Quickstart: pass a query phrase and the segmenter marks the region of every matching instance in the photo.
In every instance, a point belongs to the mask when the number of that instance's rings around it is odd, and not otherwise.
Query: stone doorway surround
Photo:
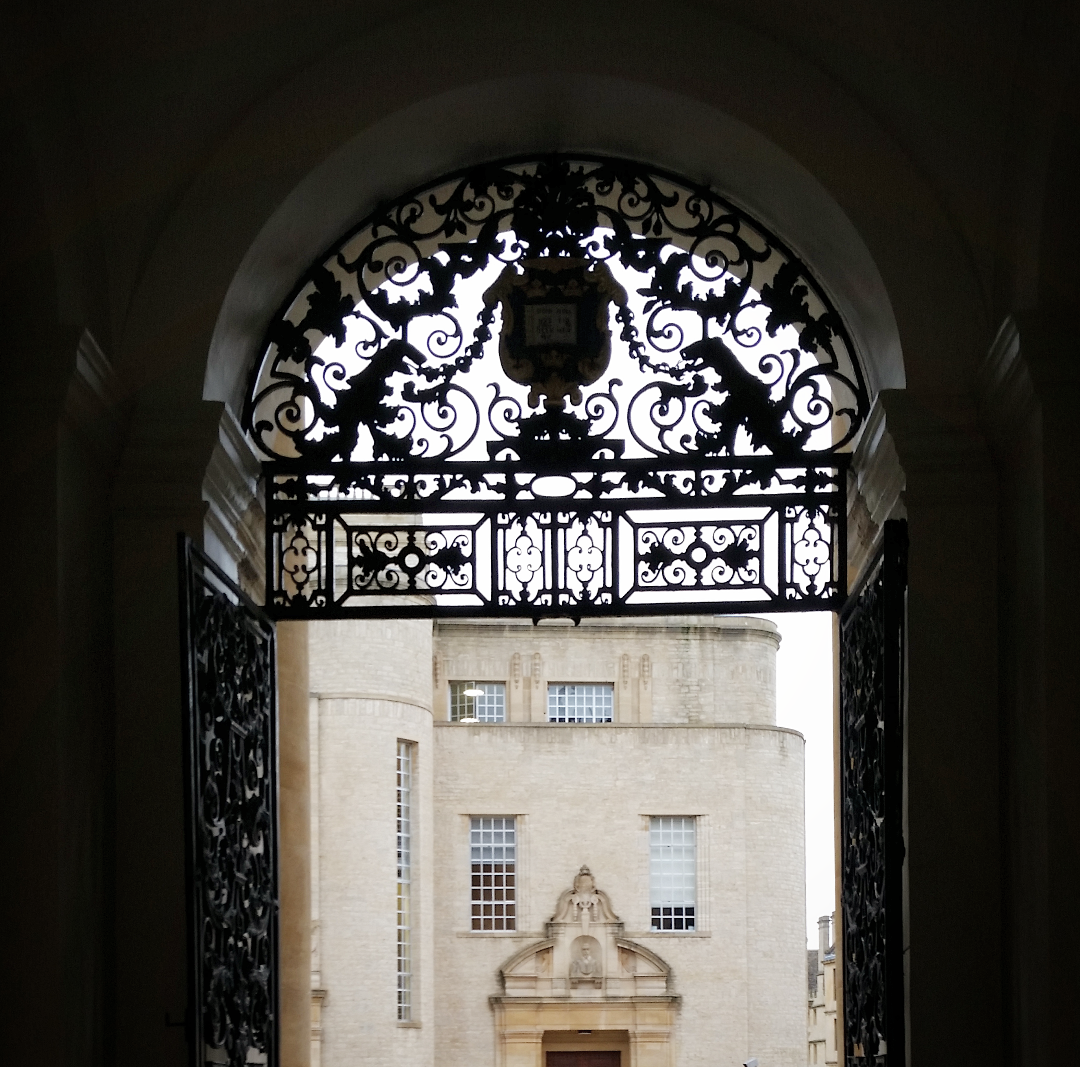
[[[604,892],[597,889],[590,870],[583,866],[575,877],[573,888],[562,894],[544,939],[531,943],[508,959],[499,970],[503,993],[489,998],[494,1012],[497,1067],[544,1067],[545,1035],[554,1036],[553,1032],[625,1035],[627,1056],[622,1067],[673,1067],[672,1038],[680,998],[671,992],[671,969],[656,953],[623,936],[623,926]],[[582,1045],[596,1044],[584,1038]]]

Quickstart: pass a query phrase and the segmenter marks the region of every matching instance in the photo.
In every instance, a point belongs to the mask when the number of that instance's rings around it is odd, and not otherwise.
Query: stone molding
[[[906,486],[906,479],[900,464],[894,440],[888,430],[885,409],[879,395],[875,400],[860,436],[849,475],[849,486],[847,524],[848,550],[848,585],[853,588],[868,562],[873,559],[880,544],[884,524],[888,519],[905,517],[902,495]]]
[[[1035,393],[1029,370],[1020,353],[1020,332],[1017,322],[1011,315],[1002,321],[978,373],[978,389],[983,414],[992,429],[1027,415],[1035,402]]]
[[[1019,430],[1039,414],[1046,403],[1072,394],[1080,372],[1069,353],[1069,340],[1075,346],[1074,333],[1070,323],[1032,313],[1006,317],[1001,324],[979,370],[977,382],[981,417],[995,446],[1001,448],[1003,460],[1008,461],[1011,443]]]
[[[260,494],[261,465],[237,419],[226,405],[222,411],[218,429],[218,438],[203,480],[202,495],[208,506],[204,520],[207,528],[226,550],[242,580],[242,584],[260,600],[264,597],[263,544],[265,517]]]
[[[436,620],[436,629],[445,628],[457,631],[473,629],[479,634],[490,635],[493,630],[504,629],[512,633],[519,631],[529,633],[565,630],[579,632],[634,629],[641,631],[668,633],[673,628],[705,628],[721,630],[730,635],[745,633],[768,637],[779,646],[779,637],[776,625],[769,620],[747,616],[702,615],[651,616],[612,618],[583,618],[578,625],[566,619],[544,619],[535,625],[531,620],[501,619],[445,618]]]
[[[111,416],[114,421],[118,422],[119,406],[119,386],[116,374],[110,362],[87,328],[80,336],[76,353],[76,364],[72,382],[74,388],[83,387],[100,414]],[[68,396],[69,403],[79,400],[70,389]]]
[[[886,390],[880,396],[905,482],[901,500],[908,513],[912,506],[966,508],[992,504],[996,494],[996,481],[987,443],[980,422],[975,394],[937,396],[925,401],[906,391]]]
[[[84,330],[79,339],[76,352],[76,365],[65,397],[64,416],[81,440],[87,444],[106,461],[112,461],[120,449],[123,417],[118,378],[111,364],[89,330]]]
[[[344,691],[317,691],[311,693],[312,698],[322,701],[374,701],[392,704],[427,712],[432,714],[432,707],[404,698],[400,695],[376,692]],[[449,725],[460,725],[455,722]],[[502,725],[500,724],[485,724],[489,725]]]
[[[470,730],[540,729],[545,730],[635,730],[639,729],[654,730],[741,730],[788,734],[804,740],[803,734],[795,729],[768,724],[754,723],[724,723],[634,722],[578,723],[538,722],[465,723],[436,720],[433,724],[439,728]],[[334,699],[354,699],[351,697],[334,697]]]

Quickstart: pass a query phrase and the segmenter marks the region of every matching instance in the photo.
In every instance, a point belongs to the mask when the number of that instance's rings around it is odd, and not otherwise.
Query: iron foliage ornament
[[[189,937],[189,1061],[194,1067],[278,1065],[278,913],[276,705],[274,628],[264,614],[186,537],[179,538],[188,809]]]
[[[266,457],[268,608],[278,617],[425,615],[571,616],[714,610],[790,610],[840,606],[843,596],[846,469],[849,451],[868,411],[867,391],[840,316],[797,258],[764,228],[711,190],[621,159],[554,156],[476,166],[381,208],[312,267],[272,324],[249,393],[244,425]]]
[[[905,522],[886,522],[883,549],[869,576],[842,614],[840,690],[841,793],[842,938],[845,1062],[860,1067],[881,1067],[905,1062],[903,927],[903,733],[907,539]]]

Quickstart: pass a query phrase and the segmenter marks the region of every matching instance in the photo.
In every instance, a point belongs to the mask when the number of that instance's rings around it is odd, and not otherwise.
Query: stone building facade
[[[833,931],[833,915],[824,915],[818,919],[818,948],[807,951],[808,993],[807,1018],[807,1067],[823,1064],[837,1064],[839,1060],[839,1040],[837,1002],[837,962]]]
[[[623,1067],[704,1067],[758,1057],[762,1063],[801,1067],[806,1057],[804,893],[803,738],[775,725],[775,626],[758,619],[697,618],[528,624],[479,622],[343,622],[310,626],[313,829],[314,1002],[321,1067],[361,1064],[430,1067],[542,1067],[550,1053],[605,1052]],[[408,762],[407,877],[402,874],[402,751]],[[402,932],[402,893],[408,894],[408,931]]]

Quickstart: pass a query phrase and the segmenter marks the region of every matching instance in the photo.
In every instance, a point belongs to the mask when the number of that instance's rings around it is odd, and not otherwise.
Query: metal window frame
[[[593,682],[583,683],[549,682],[547,694],[547,723],[580,724],[612,723],[614,719],[614,683]],[[570,717],[569,711],[574,710],[567,704],[564,710],[567,714],[552,714],[552,702],[553,698],[557,701],[566,694],[552,693],[559,689],[574,690],[602,690],[603,701],[600,710],[606,710],[608,714],[602,717],[596,717],[597,704],[589,704],[587,700],[583,700],[582,708],[590,712],[592,717]],[[596,696],[597,694],[584,693],[582,697]]]
[[[415,742],[399,738],[397,742],[397,787],[396,791],[397,813],[397,1022],[413,1022],[413,919],[415,911],[412,889],[412,863],[414,834],[412,825],[413,787],[417,746]],[[402,906],[403,898],[407,903],[407,911]]]
[[[470,819],[470,929],[473,933],[516,932],[518,914],[517,879],[518,871],[517,862],[518,840],[517,817],[509,815],[472,815]],[[487,859],[483,856],[484,840],[474,841],[473,835],[486,833],[503,835],[497,846],[503,849],[512,848],[513,858],[508,860],[504,854],[501,860]],[[502,827],[484,827],[485,821],[503,820]],[[493,896],[497,890],[502,892],[504,898],[497,902]],[[485,890],[490,890],[493,899],[483,900]],[[474,852],[478,847],[481,851],[480,858],[476,858]],[[504,838],[508,831],[512,836],[510,843]],[[490,906],[490,914],[484,914],[484,908]],[[485,884],[484,879],[489,879],[491,883]],[[485,921],[491,922],[489,926],[484,925]]]
[[[493,699],[497,705],[494,718],[484,718],[479,715],[475,716],[480,723],[501,723],[506,721],[506,683],[501,681],[466,681],[459,679],[453,679],[447,682],[448,692],[449,717],[452,722],[462,722],[461,709],[457,702],[457,695],[454,691],[454,686],[492,687],[496,692],[486,693],[484,698],[467,697],[460,693],[463,700],[472,704],[472,711],[477,712],[487,709],[475,707],[480,699],[486,704],[489,699]]]
[[[691,932],[697,930],[698,889],[698,865],[699,851],[698,847],[699,817],[692,815],[675,816],[671,815],[659,816],[649,816],[649,884],[651,927],[654,931]],[[665,846],[665,842],[655,840],[658,834],[679,832],[680,836],[687,833],[686,826],[688,822],[690,829],[693,859],[692,902],[684,900],[676,902],[669,894],[658,901],[653,899],[656,879],[667,873],[674,879],[675,872],[657,871],[657,863],[664,860],[654,851]],[[678,830],[673,826],[663,826],[664,821],[672,822],[677,819],[682,820],[683,824]],[[686,848],[685,841],[677,845],[673,842],[666,843],[671,848]],[[677,872],[682,876],[686,872]]]

